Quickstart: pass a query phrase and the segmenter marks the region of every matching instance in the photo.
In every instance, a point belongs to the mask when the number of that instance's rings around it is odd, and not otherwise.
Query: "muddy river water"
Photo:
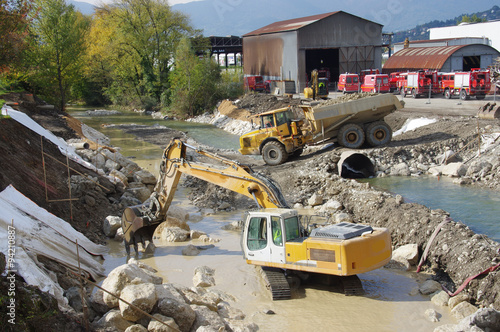
[[[187,199],[186,190],[180,185],[173,202],[188,211],[190,215],[189,224],[191,228],[206,232],[210,237],[220,239],[214,248],[202,251],[198,256],[183,256],[181,252],[188,244],[205,245],[205,243],[194,241],[182,243],[165,243],[155,240],[157,248],[154,255],[139,254],[138,259],[155,268],[166,283],[175,283],[191,287],[195,267],[206,265],[215,269],[216,288],[232,295],[235,299],[233,306],[242,310],[247,316],[247,321],[256,323],[261,331],[430,331],[442,324],[457,324],[456,320],[451,316],[448,307],[438,307],[431,303],[428,296],[420,295],[417,290],[419,282],[425,280],[428,275],[382,269],[359,275],[366,293],[361,296],[346,296],[332,287],[316,284],[301,286],[292,292],[292,299],[284,301],[273,301],[257,268],[245,263],[240,246],[240,232],[223,230],[222,226],[242,217],[243,211],[222,212],[200,211]],[[135,140],[133,136],[107,130],[106,134],[112,138],[111,145],[120,147],[123,155],[130,157],[141,166],[156,175],[162,150],[156,146]],[[107,274],[116,267],[125,263],[127,259],[123,244],[110,240],[108,243],[109,251],[103,263]],[[438,311],[439,323],[431,322],[424,314],[429,308]],[[270,309],[276,314],[265,314]]]
[[[261,331],[427,331],[431,331],[440,324],[455,323],[447,307],[437,307],[429,301],[429,297],[418,294],[418,282],[427,279],[427,275],[382,269],[359,275],[367,294],[360,296],[346,296],[338,291],[335,287],[312,284],[301,286],[292,293],[292,299],[284,301],[273,301],[257,268],[246,263],[243,258],[240,246],[240,232],[223,230],[221,226],[241,218],[243,211],[235,211],[204,215],[189,203],[184,188],[180,188],[173,203],[188,211],[190,215],[189,226],[193,229],[205,231],[210,237],[220,239],[214,248],[202,251],[198,256],[183,256],[181,252],[188,244],[201,245],[206,244],[196,241],[181,243],[165,243],[155,240],[157,248],[154,255],[139,254],[138,259],[155,268],[160,276],[164,277],[164,282],[175,283],[191,287],[195,267],[206,265],[215,269],[216,288],[234,296],[235,301],[232,305],[242,310],[247,316],[247,320],[256,323]],[[110,250],[104,264],[107,272],[126,262],[127,257],[121,243],[109,241],[108,246]],[[424,312],[429,309],[434,309],[441,315],[439,323],[433,323],[426,319]],[[266,310],[273,310],[274,315],[265,314]]]

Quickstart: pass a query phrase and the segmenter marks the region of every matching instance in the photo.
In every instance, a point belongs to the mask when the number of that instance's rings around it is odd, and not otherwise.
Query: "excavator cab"
[[[298,214],[296,210],[284,209],[263,209],[265,210],[251,211],[246,213],[241,244],[244,255],[246,259],[260,262],[260,265],[284,264],[286,261],[286,256],[285,243],[300,240],[303,231],[300,223]]]

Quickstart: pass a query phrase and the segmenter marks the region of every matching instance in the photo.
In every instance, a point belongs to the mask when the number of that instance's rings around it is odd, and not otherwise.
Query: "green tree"
[[[218,64],[213,61],[208,54],[200,58],[195,53],[192,48],[190,39],[185,38],[181,40],[176,52],[174,69],[170,77],[171,88],[172,94],[171,99],[172,103],[170,107],[171,110],[181,116],[193,116],[211,108],[215,105],[219,97],[217,88],[221,78],[220,71]]]
[[[106,82],[103,82],[105,92],[111,101],[117,104],[137,104],[143,107],[149,108],[163,103],[165,107],[168,102],[169,81],[168,79],[178,41],[184,36],[192,36],[195,32],[189,25],[188,18],[179,12],[172,11],[166,0],[119,0],[108,6],[105,6],[95,14],[90,36],[93,40],[90,56],[94,72],[108,71]]]
[[[461,24],[462,23],[477,23],[486,22],[486,18],[480,18],[475,14],[471,16],[465,15],[462,16],[461,21],[457,21],[457,25]]]
[[[41,94],[49,101],[57,103],[61,110],[64,110],[68,95],[72,86],[82,79],[82,59],[85,52],[85,35],[88,29],[89,21],[79,13],[75,11],[73,5],[67,5],[65,0],[37,0],[38,12],[33,21],[31,28],[31,43],[30,58],[31,72],[30,81],[36,89],[40,89]]]

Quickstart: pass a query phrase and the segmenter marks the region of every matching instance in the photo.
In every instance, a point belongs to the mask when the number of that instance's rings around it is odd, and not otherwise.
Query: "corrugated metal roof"
[[[448,58],[454,53],[460,49],[469,45],[457,45],[455,46],[422,47],[411,47],[399,51],[390,57],[385,63],[383,67],[383,72],[386,73],[393,70],[401,71],[421,69],[433,69],[437,70],[441,69]]]
[[[341,11],[337,11],[328,13],[315,15],[306,17],[287,20],[277,22],[270,24],[266,26],[243,35],[243,37],[258,35],[296,30],[330,16],[338,13]]]

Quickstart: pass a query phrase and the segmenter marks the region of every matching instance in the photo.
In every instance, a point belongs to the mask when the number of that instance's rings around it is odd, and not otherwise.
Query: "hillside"
[[[471,16],[475,15],[479,18],[484,19],[487,21],[496,20],[500,19],[500,7],[495,5],[490,9],[485,11],[473,13],[465,13],[454,18],[446,20],[434,20],[424,24],[418,25],[414,28],[400,31],[394,32],[393,43],[403,42],[407,36],[410,41],[415,40],[429,40],[429,29],[433,28],[451,26],[455,25],[462,20],[462,16],[466,15]]]
[[[471,8],[470,2],[465,0],[449,1],[434,1],[426,0],[402,4],[398,1],[384,2],[375,2],[366,0],[335,2],[324,0],[318,0],[314,2],[305,2],[297,0],[278,0],[270,2],[262,0],[248,1],[202,0],[171,6],[175,10],[180,11],[190,16],[193,26],[198,29],[203,29],[205,36],[213,35],[217,36],[236,35],[240,36],[254,30],[277,21],[285,20],[341,10],[384,25],[384,31],[401,31],[434,20],[439,20],[450,17],[457,17],[463,14],[491,8],[495,3],[490,0],[480,0],[473,2],[475,7]]]

